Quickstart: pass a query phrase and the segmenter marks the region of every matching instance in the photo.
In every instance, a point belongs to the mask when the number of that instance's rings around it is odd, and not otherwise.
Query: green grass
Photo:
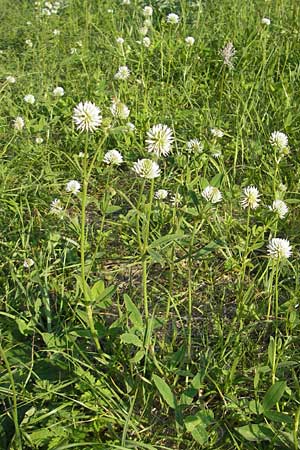
[[[142,44],[143,8],[150,3],[134,0],[127,6],[120,0],[68,0],[52,16],[38,14],[33,1],[2,1],[0,39],[0,249],[0,448],[4,450],[124,449],[147,450],[174,449],[264,450],[300,448],[299,256],[300,94],[299,86],[300,8],[299,0],[152,1],[153,17],[147,35],[152,42],[148,49]],[[167,124],[175,138],[170,155],[157,157],[146,150],[147,131],[155,124]],[[79,133],[72,119],[75,106],[89,100],[101,109],[102,125],[94,132]],[[292,257],[278,261],[267,256],[268,241],[274,237],[288,239],[292,248]],[[161,173],[153,181],[141,178],[132,170],[135,162],[145,157],[158,162]],[[258,208],[241,208],[242,189],[253,184],[261,194]],[[113,96],[128,106],[131,115],[125,120],[113,117],[110,109]],[[287,134],[290,144],[283,154],[269,142],[274,130]],[[124,156],[121,166],[107,165],[102,161],[106,151],[116,149]],[[234,46],[233,69],[224,64],[220,51],[230,41]],[[290,210],[282,219],[268,208],[276,198],[284,201]],[[210,184],[222,192],[221,202],[211,203],[201,193]],[[69,180],[79,180],[82,189],[75,195],[65,192]],[[120,65],[130,68],[130,77],[123,81],[114,79]],[[188,152],[187,141],[199,138],[204,150]],[[63,208],[61,214],[50,213],[52,200],[59,199]],[[166,189],[170,195],[162,202],[153,196],[158,189]],[[177,25],[168,24],[165,17],[172,12],[181,18]],[[14,119],[22,116],[26,126],[18,132],[14,127]],[[65,95],[54,98],[53,89],[61,85]],[[33,106],[23,101],[27,93],[36,97]],[[213,137],[211,128],[223,130],[224,137]],[[193,46],[185,44],[187,35],[196,38]],[[180,194],[181,202],[174,206],[172,196]],[[260,23],[263,16],[271,19],[270,26]],[[6,76],[16,77],[16,83],[8,83]],[[127,121],[135,125],[134,131],[128,128]]]

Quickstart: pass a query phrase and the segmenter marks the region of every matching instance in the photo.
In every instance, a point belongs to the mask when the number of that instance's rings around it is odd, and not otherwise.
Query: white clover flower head
[[[126,66],[120,66],[118,69],[117,73],[115,74],[114,78],[118,80],[124,80],[128,79],[130,75],[130,71],[128,67]]]
[[[78,155],[79,158],[84,158],[84,152],[82,151],[80,151]]]
[[[23,263],[23,267],[27,269],[31,268],[35,263],[33,259],[29,258],[25,258],[24,262]]]
[[[123,45],[125,41],[122,37],[118,37],[116,40],[117,44],[122,45]]]
[[[131,132],[135,131],[135,127],[136,128],[134,124],[130,122],[129,121],[126,125],[127,127],[129,132]]]
[[[146,36],[147,37],[144,37],[142,41],[144,46],[144,47],[149,48],[151,44],[151,42],[150,38]]]
[[[73,113],[73,120],[77,129],[81,132],[85,131],[89,131],[93,132],[100,126],[102,121],[102,117],[100,113],[100,109],[93,103],[89,101],[84,101],[86,102],[81,102],[74,108]]]
[[[214,187],[209,185],[202,191],[201,195],[208,201],[212,203],[217,203],[221,201],[222,199],[222,194],[217,187]]]
[[[165,200],[168,196],[168,191],[164,189],[160,189],[156,191],[154,197],[159,200]]]
[[[279,200],[274,200],[271,206],[269,206],[269,209],[278,215],[280,219],[283,219],[286,215],[288,212],[288,208],[285,202],[281,200],[277,199]]]
[[[150,153],[154,153],[158,156],[167,156],[170,152],[172,148],[172,144],[174,140],[172,132],[170,128],[165,125],[157,124],[152,127],[147,133],[146,146],[147,144],[147,151]]]
[[[37,145],[38,144],[42,144],[44,141],[42,137],[36,137],[35,141]]]
[[[56,97],[62,97],[64,94],[64,89],[62,87],[58,86],[55,89],[54,87],[53,94]]]
[[[223,62],[225,66],[226,64],[229,68],[233,68],[233,62],[232,60],[236,52],[232,42],[228,42],[224,47],[224,48],[220,50],[220,54],[223,58]]]
[[[267,248],[267,252],[270,258],[278,260],[284,259],[288,259],[292,254],[292,250],[289,241],[286,239],[276,238],[272,238],[269,242]]]
[[[110,14],[113,14],[114,10],[110,8],[108,10],[107,8],[107,12]]]
[[[59,36],[61,32],[59,31],[61,30],[55,29],[53,31],[53,35],[55,36]]]
[[[123,156],[122,155],[118,150],[114,149],[106,152],[103,159],[103,162],[109,165],[118,165],[122,164],[123,160]]]
[[[24,100],[26,103],[33,104],[35,103],[35,98],[32,94],[28,94],[24,96]]]
[[[187,142],[186,146],[188,151],[191,152],[199,153],[203,151],[203,145],[200,141],[200,140],[196,138],[197,139],[192,139]]]
[[[248,186],[243,189],[243,196],[241,202],[241,206],[244,208],[256,209],[259,205],[260,199],[260,195],[258,189],[254,186]]]
[[[265,17],[261,19],[261,23],[268,26],[271,24],[271,20],[269,18]]]
[[[178,192],[174,194],[171,198],[171,204],[176,207],[180,205],[182,203],[183,199],[182,195]]]
[[[149,159],[141,159],[134,163],[133,168],[134,172],[139,176],[143,178],[149,179],[153,179],[159,177],[160,175],[160,169],[157,163],[156,162]]]
[[[153,8],[150,6],[145,6],[143,10],[143,15],[146,17],[151,17],[153,13]]]
[[[63,207],[61,201],[58,199],[56,198],[51,202],[50,207],[50,214],[61,216],[63,215]]]
[[[288,138],[286,134],[282,132],[278,131],[274,131],[271,135],[269,141],[271,144],[273,146],[280,150],[284,150],[284,149],[288,148]]]
[[[174,25],[174,24],[178,24],[179,22],[179,17],[178,15],[174,13],[171,13],[167,15],[167,23]]]
[[[185,43],[186,41],[187,46],[193,46],[195,42],[195,41],[194,37],[190,36],[189,36],[185,38]]]
[[[215,128],[211,128],[210,131],[213,137],[218,138],[222,138],[224,136],[224,132],[222,130]]]
[[[16,78],[12,76],[7,76],[6,79],[7,82],[11,84],[17,83],[16,82]]]
[[[80,48],[82,48],[83,44],[81,40],[78,40],[76,43],[76,45]]]
[[[32,22],[31,21],[27,21],[26,24],[27,26],[31,26],[32,24]]]
[[[113,97],[112,102],[110,109],[111,112],[114,117],[122,119],[126,119],[129,117],[130,113],[130,111],[128,107],[118,99]]]
[[[14,121],[14,126],[13,124],[14,128],[18,131],[21,131],[24,127],[25,123],[23,118],[19,116],[17,117],[16,117]]]
[[[26,45],[30,48],[32,48],[33,47],[33,43],[30,39],[26,39],[25,42]]]
[[[287,191],[287,186],[285,184],[281,183],[280,183],[278,187],[279,191],[283,192]]]
[[[72,55],[77,53],[77,49],[75,47],[71,47],[73,48],[70,48],[70,54]]]
[[[66,185],[65,190],[66,188],[66,192],[70,193],[75,195],[80,192],[81,186],[81,184],[76,180],[70,180]]]
[[[148,33],[148,27],[144,25],[144,27],[143,25],[140,29],[139,27],[139,33],[144,36]]]

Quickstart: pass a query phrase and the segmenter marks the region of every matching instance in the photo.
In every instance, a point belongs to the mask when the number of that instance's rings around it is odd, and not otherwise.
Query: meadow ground
[[[296,0],[150,0],[72,0],[45,2],[1,0],[0,59],[0,249],[0,448],[4,450],[127,449],[139,450],[186,449],[246,450],[299,449],[300,391],[299,251],[300,33],[300,2]]]

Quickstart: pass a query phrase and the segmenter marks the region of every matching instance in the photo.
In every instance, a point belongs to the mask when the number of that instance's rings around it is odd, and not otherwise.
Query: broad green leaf
[[[171,408],[176,409],[176,400],[174,395],[170,388],[164,380],[158,376],[154,374],[152,378],[157,388],[161,395],[164,400]]]
[[[236,431],[243,436],[246,440],[254,442],[259,442],[265,440],[266,440],[270,441],[274,436],[274,435],[270,428],[269,428],[263,423],[259,424],[251,424],[236,428]]]
[[[264,411],[269,410],[278,402],[284,393],[286,389],[286,381],[278,381],[273,385],[269,388],[263,399],[262,406],[263,404]]]
[[[207,442],[208,438],[208,434],[204,426],[199,425],[197,428],[193,429],[193,430],[191,433],[195,441],[202,445],[203,445]]]
[[[121,342],[126,344],[130,344],[134,345],[138,347],[143,347],[143,343],[135,334],[131,333],[123,333],[121,336]]]
[[[124,300],[127,311],[129,315],[129,317],[134,326],[139,330],[143,330],[143,323],[142,316],[138,309],[131,299],[127,294],[124,294]]]
[[[263,413],[266,418],[274,422],[285,423],[289,424],[293,424],[294,423],[294,419],[290,416],[284,413],[276,411],[271,411],[265,410]]]
[[[210,184],[215,187],[220,187],[221,184],[224,176],[222,173],[218,173],[220,174],[217,174],[211,179]]]

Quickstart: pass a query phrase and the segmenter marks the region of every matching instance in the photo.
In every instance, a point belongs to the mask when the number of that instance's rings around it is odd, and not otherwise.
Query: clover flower
[[[172,130],[165,125],[157,124],[152,127],[147,133],[146,146],[147,144],[147,151],[150,153],[154,153],[158,156],[167,156],[170,152],[172,148],[172,144],[174,140]]]
[[[26,45],[30,48],[34,47],[33,46],[33,44],[31,40],[30,39],[26,39],[25,42]]]
[[[44,141],[42,137],[36,137],[35,141],[38,145],[43,143]]]
[[[53,95],[56,97],[62,97],[64,94],[64,89],[62,87],[58,86],[53,90]]]
[[[171,24],[173,25],[178,23],[179,21],[179,17],[178,15],[174,13],[171,13],[167,15],[167,23]]]
[[[216,203],[221,201],[222,199],[222,194],[217,187],[209,186],[207,186],[202,192],[201,194],[206,200],[211,202],[212,203]]]
[[[142,41],[144,46],[144,47],[149,48],[151,44],[151,42],[150,38],[146,36],[147,37],[144,37]]]
[[[7,76],[6,79],[7,82],[11,84],[17,83],[16,82],[16,78],[12,76]]]
[[[160,176],[160,169],[157,163],[156,162],[149,159],[141,159],[134,163],[133,168],[136,174],[143,178],[149,179],[153,179]]]
[[[54,215],[57,215],[62,216],[63,214],[63,207],[61,201],[58,199],[56,198],[51,202],[50,207],[50,213]]]
[[[259,205],[260,200],[260,196],[259,192],[257,188],[253,186],[248,186],[243,189],[243,196],[241,202],[242,207],[245,208],[249,207],[251,209],[256,209]]]
[[[183,200],[183,196],[178,192],[174,194],[171,198],[171,204],[175,207],[179,206],[182,202]]]
[[[112,104],[111,105],[110,110],[113,116],[122,119],[126,119],[129,117],[130,111],[128,107],[118,99],[117,98],[113,98],[112,100]]]
[[[224,132],[222,130],[215,128],[211,128],[210,131],[213,137],[218,138],[222,138],[224,136]]]
[[[261,19],[261,23],[268,26],[270,25],[271,21],[269,18],[265,17]]]
[[[286,239],[276,238],[272,238],[269,242],[267,248],[267,252],[270,258],[278,260],[283,259],[288,259],[292,254],[292,250],[289,241]]]
[[[278,214],[279,218],[282,219],[285,217],[288,212],[288,208],[285,202],[281,200],[274,200],[271,207],[270,205],[269,208],[269,209],[275,213]]]
[[[199,153],[203,151],[203,144],[197,139],[192,139],[188,141],[186,145],[189,152],[195,152]]]
[[[118,150],[114,149],[112,150],[110,150],[104,155],[103,162],[109,165],[118,165],[122,164],[123,160],[123,156],[122,155]]]
[[[193,46],[195,42],[195,41],[194,37],[190,36],[189,36],[185,38],[185,41],[188,46]]]
[[[33,259],[29,258],[25,258],[24,262],[23,263],[23,267],[27,269],[31,268],[35,263]]]
[[[81,132],[84,131],[89,131],[93,132],[100,126],[102,121],[102,117],[100,113],[100,109],[93,103],[89,101],[81,102],[74,108],[73,113],[73,120],[77,129]]]
[[[271,144],[273,146],[280,150],[283,150],[287,148],[288,146],[288,138],[286,134],[282,132],[278,131],[274,131],[271,135],[269,141]]]
[[[23,128],[25,124],[24,121],[25,120],[21,117],[19,116],[15,118],[14,123],[14,127],[17,131],[21,131]]]
[[[154,197],[159,200],[165,200],[168,196],[168,191],[164,189],[160,189],[156,191]]]
[[[118,37],[116,40],[117,44],[122,45],[123,45],[125,41],[122,37]]]
[[[80,183],[76,180],[70,180],[66,185],[66,192],[73,194],[78,194],[76,193],[80,192],[81,187]]]
[[[145,6],[143,10],[143,15],[146,17],[151,17],[153,13],[153,8],[150,6]]]
[[[130,71],[128,67],[126,66],[120,66],[118,69],[117,73],[115,74],[114,78],[118,80],[124,80],[128,79],[130,75]]]
[[[24,100],[26,103],[33,104],[35,103],[35,98],[32,94],[28,94],[24,96]]]

